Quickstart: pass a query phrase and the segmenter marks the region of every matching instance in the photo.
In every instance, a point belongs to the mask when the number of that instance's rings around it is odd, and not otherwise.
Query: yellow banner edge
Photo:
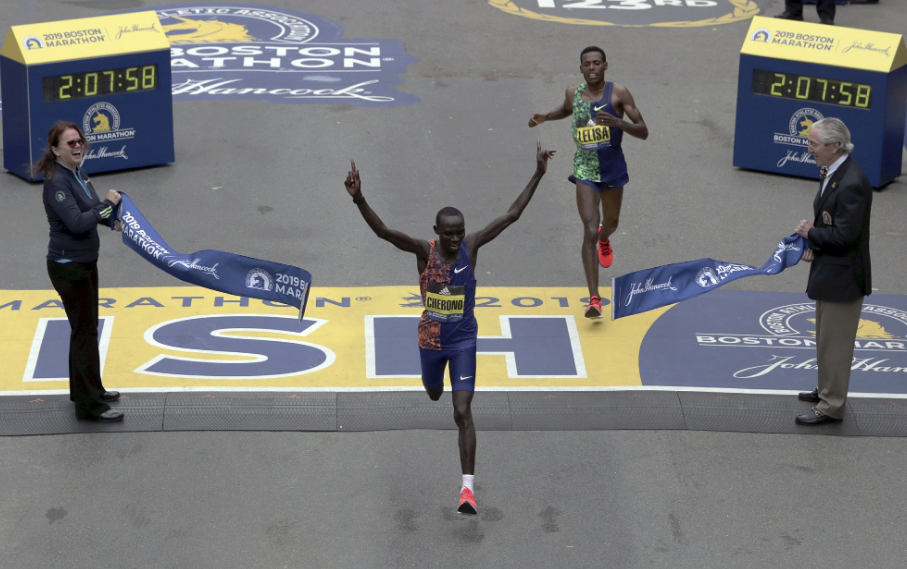
[[[42,22],[31,24],[25,24],[11,27],[0,50],[0,56],[10,59],[26,66],[56,63],[84,59],[91,59],[99,57],[110,57],[116,55],[136,54],[170,49],[170,43],[165,34],[156,11],[152,10],[119,14],[48,22]],[[22,50],[22,42],[28,35],[34,35],[29,28],[35,28],[39,26],[66,24],[74,24],[92,21],[122,19],[127,16],[153,18],[161,28],[162,33],[160,45],[147,47],[116,53],[108,53],[79,57],[56,58],[43,60],[28,61],[27,50]],[[149,44],[155,43],[152,39]]]
[[[903,35],[889,32],[882,32],[857,28],[842,28],[864,33],[873,36],[866,41],[878,41],[882,39],[896,39],[897,46],[893,55],[874,65],[867,65],[859,66],[848,64],[821,63],[802,57],[769,56],[757,50],[750,38],[758,29],[765,28],[782,31],[791,31],[786,28],[827,29],[827,25],[804,22],[787,21],[761,16],[756,16],[751,19],[751,23],[740,51],[740,55],[748,55],[770,59],[775,59],[854,69],[886,73],[890,73],[903,66],[907,65],[907,49]]]

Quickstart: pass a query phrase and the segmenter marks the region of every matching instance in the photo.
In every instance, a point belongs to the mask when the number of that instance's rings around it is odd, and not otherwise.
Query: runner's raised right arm
[[[408,252],[413,253],[422,261],[427,261],[430,253],[430,243],[425,240],[416,239],[396,230],[389,229],[368,204],[361,192],[361,182],[358,170],[351,159],[351,170],[348,174],[344,184],[353,201],[358,207],[361,214],[369,226],[379,238],[387,241],[399,249]]]
[[[571,86],[566,90],[565,99],[561,106],[550,112],[545,114],[534,114],[527,125],[531,128],[550,120],[558,120],[563,119],[571,115],[573,111],[572,106],[574,96],[577,86]]]

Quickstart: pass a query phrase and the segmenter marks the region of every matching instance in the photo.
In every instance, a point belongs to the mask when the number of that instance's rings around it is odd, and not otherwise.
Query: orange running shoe
[[[590,304],[585,307],[585,317],[591,319],[599,319],[603,318],[602,310],[601,305],[601,298],[598,296],[592,296],[590,299]]]
[[[459,500],[459,504],[457,509],[458,513],[470,515],[477,515],[477,506],[474,494],[469,488],[462,486]]]
[[[600,264],[603,268],[608,268],[612,265],[614,256],[609,239],[603,241],[599,238],[598,256]],[[600,224],[599,229],[599,233],[601,233],[602,227]]]

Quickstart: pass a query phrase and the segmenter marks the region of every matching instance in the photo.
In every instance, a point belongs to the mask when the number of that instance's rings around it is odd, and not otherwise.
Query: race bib
[[[430,319],[444,323],[457,321],[463,318],[465,303],[465,287],[430,283],[427,287],[425,301],[425,313]]]
[[[610,146],[611,136],[609,127],[596,124],[590,119],[589,123],[586,126],[577,128],[576,139],[582,150],[596,150]]]

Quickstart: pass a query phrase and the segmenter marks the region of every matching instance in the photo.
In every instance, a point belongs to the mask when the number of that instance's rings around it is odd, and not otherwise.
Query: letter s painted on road
[[[244,336],[238,332],[273,332],[305,337],[326,323],[326,320],[306,318],[300,323],[294,316],[230,314],[196,316],[171,320],[149,328],[143,337],[149,344],[166,349],[192,353],[209,359],[160,355],[135,370],[135,372],[151,375],[205,379],[248,380],[295,376],[314,372],[332,365],[337,356],[328,348],[299,340]],[[246,356],[243,360],[224,360],[210,359],[217,355]]]

